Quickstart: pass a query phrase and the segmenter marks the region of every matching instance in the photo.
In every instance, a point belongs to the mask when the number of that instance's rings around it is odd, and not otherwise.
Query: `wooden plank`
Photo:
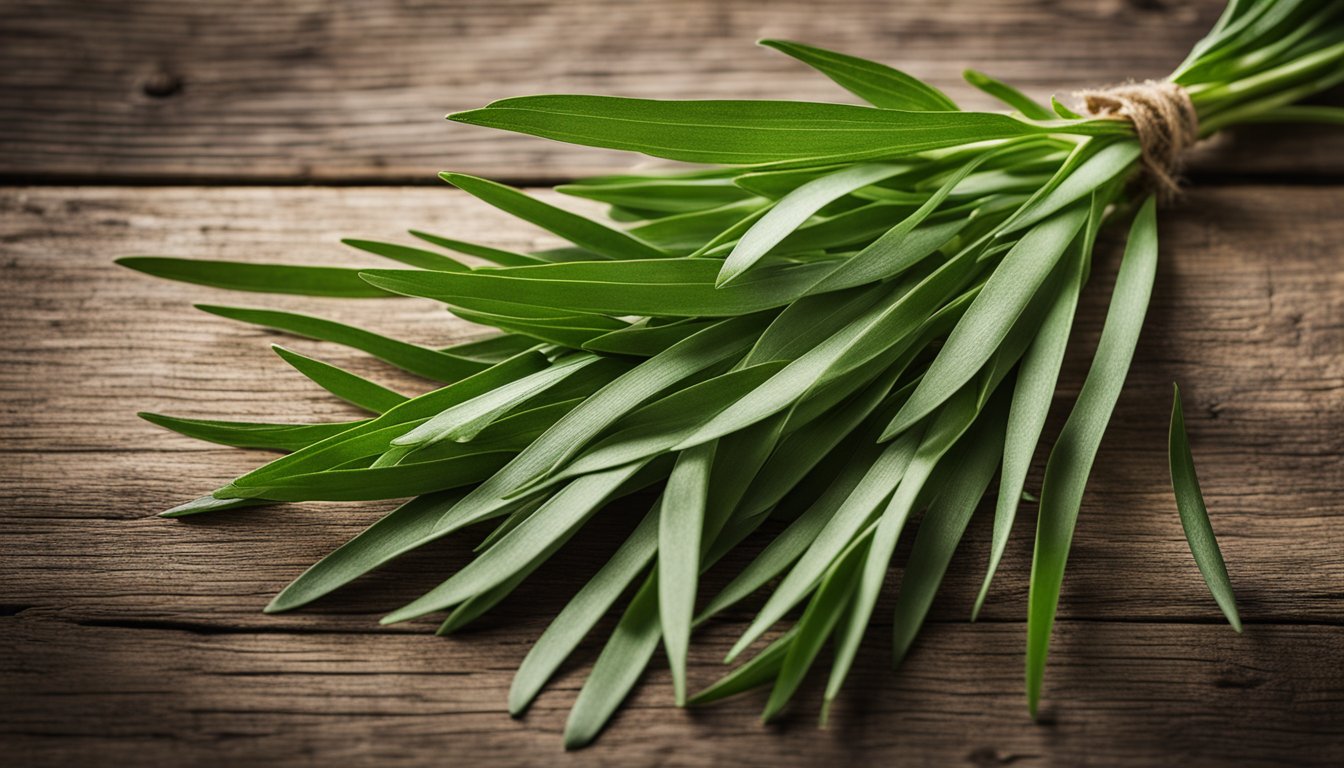
[[[432,183],[435,171],[450,169],[514,179],[564,178],[624,168],[639,158],[442,123],[442,114],[526,93],[581,92],[664,98],[782,98],[843,101],[847,94],[795,62],[750,44],[762,36],[800,39],[893,63],[946,89],[969,108],[994,108],[988,99],[959,81],[964,67],[977,67],[1016,83],[1035,96],[1166,74],[1211,25],[1224,0],[1178,3],[1011,0],[841,0],[827,3],[823,17],[812,0],[693,0],[670,7],[655,0],[614,4],[600,0],[503,0],[439,3],[230,0],[132,0],[111,4],[74,0],[13,0],[0,6],[0,174],[22,177],[101,179],[411,180]],[[1233,137],[1207,154],[1195,172],[1338,175],[1344,171],[1344,139],[1338,131],[1277,126]]]
[[[691,713],[673,709],[667,673],[658,668],[639,688],[594,749],[562,753],[559,733],[585,673],[584,666],[567,666],[524,719],[510,720],[503,707],[512,667],[525,652],[514,630],[487,630],[457,641],[407,635],[203,634],[171,629],[92,627],[24,614],[0,619],[0,644],[8,671],[0,736],[16,764],[236,765],[265,759],[268,764],[419,765],[448,760],[460,765],[721,765],[764,766],[834,764],[967,765],[1166,765],[1179,755],[1182,765],[1338,765],[1344,758],[1344,628],[1313,626],[1250,627],[1240,639],[1225,627],[1064,622],[1057,629],[1043,722],[1032,724],[1021,699],[1021,624],[935,625],[896,675],[878,653],[866,654],[824,730],[814,727],[821,687],[813,680],[801,692],[797,708],[778,726],[762,727],[757,719],[764,697],[750,695]],[[717,661],[741,626],[714,626],[697,651],[689,674],[698,687],[721,671]],[[887,633],[874,631],[873,646],[881,645]]]

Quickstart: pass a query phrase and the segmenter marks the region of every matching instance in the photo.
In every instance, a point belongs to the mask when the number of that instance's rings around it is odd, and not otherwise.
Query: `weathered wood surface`
[[[213,0],[131,0],[97,4],[81,0],[8,0],[0,6],[0,173],[11,178],[122,179],[391,180],[433,183],[435,171],[450,169],[514,179],[552,179],[625,168],[632,156],[571,147],[441,121],[443,114],[522,94],[576,92],[663,98],[782,98],[843,101],[848,95],[795,61],[751,45],[759,37],[794,38],[889,62],[946,89],[968,108],[997,108],[988,98],[959,82],[964,67],[983,69],[1042,97],[1111,82],[1165,76],[1214,21],[1224,1],[1154,2],[1150,0],[901,0],[789,0],[652,0],[612,3],[602,0],[455,0],[446,2]],[[1344,140],[1336,130],[1278,127],[1226,137],[1195,164],[1194,173],[1326,175],[1344,173]]]
[[[387,505],[295,505],[184,522],[149,516],[249,468],[265,456],[196,444],[134,419],[135,410],[264,419],[297,411],[314,420],[351,416],[265,350],[272,339],[354,368],[412,393],[427,386],[334,347],[279,337],[192,311],[192,301],[302,308],[427,343],[446,343],[474,332],[424,301],[353,302],[250,296],[155,281],[112,266],[114,256],[136,253],[358,265],[376,262],[335,243],[341,234],[393,238],[408,225],[519,249],[544,244],[546,238],[453,191],[421,188],[14,187],[0,192],[0,323],[1,545],[0,570],[0,743],[24,765],[83,762],[369,764],[442,762],[664,765],[835,763],[1083,765],[1182,763],[1335,764],[1344,759],[1344,502],[1344,189],[1329,186],[1201,188],[1163,217],[1161,273],[1139,352],[1088,492],[1069,568],[1047,690],[1050,714],[1041,726],[1027,721],[1021,695],[1021,652],[1032,525],[1023,515],[981,625],[964,624],[984,560],[988,527],[982,515],[954,564],[930,630],[899,675],[886,671],[888,601],[830,731],[814,731],[815,689],[783,727],[763,729],[754,720],[762,701],[748,697],[700,715],[674,711],[664,671],[653,673],[594,749],[562,757],[558,734],[594,649],[572,664],[524,721],[510,721],[502,710],[509,677],[531,640],[628,527],[631,507],[616,508],[592,523],[593,549],[571,547],[474,631],[448,641],[428,636],[429,622],[382,629],[375,617],[432,585],[470,556],[471,536],[445,541],[298,614],[263,617],[259,608],[292,576],[376,517]],[[1188,553],[1166,484],[1165,431],[1173,379],[1185,389],[1187,419],[1208,500],[1248,628],[1240,638],[1222,624]],[[1089,285],[1058,405],[1071,403],[1098,333],[1115,260],[1112,242]],[[749,615],[750,605],[709,628],[694,653],[696,681],[712,680],[724,649]]]

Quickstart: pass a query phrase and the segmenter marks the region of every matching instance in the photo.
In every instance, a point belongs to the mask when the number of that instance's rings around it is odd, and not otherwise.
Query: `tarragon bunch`
[[[1129,221],[1129,236],[1092,366],[1063,428],[1054,436],[1039,497],[1026,646],[1028,703],[1036,708],[1068,550],[1089,472],[1130,364],[1153,284],[1158,252],[1154,198],[1144,193],[1145,161],[1162,148],[1141,145],[1132,114],[1079,115],[1055,99],[1048,107],[978,72],[967,79],[1011,108],[1003,113],[963,111],[943,92],[884,65],[795,43],[764,43],[810,65],[872,106],[782,101],[668,101],[561,95],[514,98],[450,117],[456,121],[709,166],[672,174],[608,176],[559,186],[557,191],[609,205],[609,222],[589,219],[498,183],[450,172],[442,178],[461,190],[569,241],[565,248],[524,254],[413,231],[437,251],[389,243],[347,241],[407,268],[370,270],[135,258],[122,263],[157,276],[237,290],[345,297],[422,296],[498,333],[442,350],[413,345],[319,318],[262,309],[202,307],[221,316],[353,347],[442,386],[410,398],[328,364],[280,349],[286,360],[322,387],[371,413],[365,420],[318,424],[259,424],[145,416],[156,424],[208,441],[287,452],[210,494],[164,514],[178,516],[278,502],[412,498],[312,567],[277,595],[267,612],[295,609],[428,542],[472,526],[488,528],[473,560],[423,596],[385,616],[385,624],[447,611],[440,633],[453,633],[501,601],[561,547],[632,509],[615,501],[649,488],[652,505],[622,545],[560,612],[523,661],[508,701],[519,715],[604,615],[616,607],[621,616],[576,701],[564,735],[567,747],[591,741],[663,646],[679,703],[704,703],[761,685],[771,685],[765,718],[781,712],[827,642],[834,647],[825,702],[837,698],[856,658],[902,535],[919,520],[895,605],[895,659],[908,651],[958,542],[997,471],[992,544],[976,612],[989,591],[1039,445],[1099,229],[1113,218]],[[1341,110],[1292,104],[1344,79],[1344,4],[1325,0],[1233,0],[1216,26],[1168,80],[1198,115],[1182,127],[1203,136],[1239,122],[1341,120]],[[695,625],[764,590],[766,600],[727,658],[755,654],[705,691],[688,698],[685,661]],[[1192,549],[1221,608],[1238,625],[1230,586],[1201,502],[1177,410],[1171,435],[1173,478]],[[713,595],[698,595],[699,577],[769,522],[773,537]]]

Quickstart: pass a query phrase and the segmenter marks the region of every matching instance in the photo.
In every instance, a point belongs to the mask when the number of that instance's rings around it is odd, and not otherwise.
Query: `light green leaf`
[[[720,287],[733,281],[745,272],[785,238],[829,203],[858,189],[881,181],[905,170],[903,166],[884,164],[862,164],[849,167],[807,182],[779,200],[772,209],[743,234],[723,264],[715,283]]]
[[[556,616],[529,652],[514,677],[509,694],[509,713],[516,717],[524,712],[549,679],[639,574],[643,572],[657,551],[659,520],[656,504],[607,562],[579,591]]]
[[[968,69],[963,72],[964,79],[973,86],[1013,108],[1027,117],[1036,120],[1050,120],[1056,117],[1054,113],[1009,85],[978,71]]]
[[[686,695],[686,666],[700,565],[700,554],[711,468],[714,462],[716,444],[712,442],[682,452],[669,478],[661,500],[659,515],[658,602],[664,641],[672,673],[677,706],[684,706]]]
[[[370,285],[359,279],[359,269],[183,259],[145,256],[118,258],[116,264],[156,277],[229,290],[270,293],[349,298],[387,298],[393,294]]]
[[[1033,228],[1011,249],[991,275],[980,293],[953,330],[914,393],[884,433],[883,440],[899,434],[932,411],[972,378],[984,365],[1006,336],[1087,219],[1088,208],[1082,206],[1061,213]]]
[[[903,72],[876,62],[795,42],[779,40],[761,40],[758,44],[778,50],[818,70],[842,87],[878,107],[896,110],[933,111],[958,111],[958,106],[942,92]]]
[[[341,344],[367,353],[405,371],[441,382],[455,382],[487,368],[486,364],[435,350],[391,339],[365,330],[323,319],[295,313],[273,310],[204,305],[196,305],[198,309],[226,318],[263,326],[309,338]]]
[[[922,625],[953,555],[994,473],[1003,451],[1006,403],[990,405],[971,430],[957,444],[947,458],[945,471],[939,471],[940,491],[929,506],[922,520],[909,558],[903,571],[894,617],[894,660],[897,665],[904,658]]]
[[[668,256],[663,251],[628,234],[533,198],[522,192],[502,184],[463,174],[441,173],[441,178],[457,187],[502,210],[545,229],[585,249],[612,259],[654,259]]]
[[[657,572],[651,574],[632,600],[595,664],[578,696],[565,726],[564,743],[566,749],[576,749],[588,745],[599,733],[641,676],[657,647],[661,633],[658,610]]]
[[[358,421],[352,422],[309,424],[286,424],[239,422],[181,418],[141,411],[140,417],[156,425],[195,439],[234,447],[257,448],[287,451],[295,451],[320,441],[333,437],[365,422]]]
[[[1085,486],[1098,448],[1126,376],[1139,335],[1154,280],[1157,258],[1155,199],[1147,198],[1133,223],[1100,340],[1084,385],[1050,455],[1043,482],[1029,593],[1026,677],[1029,709],[1034,717],[1039,702],[1051,632],[1069,549]]]
[[[382,413],[407,400],[407,397],[362,377],[330,364],[273,344],[272,350],[295,369],[331,394],[356,406],[375,413]]]

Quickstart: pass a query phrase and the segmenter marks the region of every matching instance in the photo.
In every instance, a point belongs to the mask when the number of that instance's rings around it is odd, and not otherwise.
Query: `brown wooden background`
[[[700,713],[673,709],[666,671],[655,669],[593,749],[564,755],[558,734],[595,649],[589,646],[520,721],[503,713],[509,677],[530,643],[629,525],[619,509],[592,524],[594,545],[570,548],[471,633],[439,640],[428,623],[380,629],[375,619],[467,561],[471,536],[443,542],[297,614],[268,618],[259,611],[277,589],[388,506],[294,505],[175,523],[151,514],[208,490],[265,457],[176,438],[135,419],[134,411],[265,419],[299,411],[312,420],[349,415],[265,350],[269,335],[191,310],[195,301],[306,308],[422,341],[443,343],[474,332],[428,305],[241,297],[153,281],[113,267],[114,256],[143,253],[251,260],[371,264],[335,243],[343,235],[398,239],[409,226],[516,248],[545,238],[437,185],[433,172],[452,168],[535,185],[628,166],[635,158],[443,123],[444,112],[531,92],[598,92],[637,96],[843,98],[830,83],[751,41],[786,36],[890,61],[949,90],[968,107],[989,105],[956,81],[963,66],[983,68],[1039,95],[1168,71],[1217,16],[1219,0],[913,0],[617,2],[535,0],[365,1],[0,0],[0,648],[0,753],[5,764],[582,765],[1341,765],[1344,754],[1344,134],[1284,127],[1229,136],[1202,150],[1192,171],[1195,191],[1163,214],[1161,271],[1143,340],[1086,498],[1062,599],[1041,724],[1027,720],[1020,681],[1032,517],[1021,519],[982,621],[965,623],[986,553],[987,519],[974,523],[925,634],[899,675],[887,670],[886,606],[829,731],[815,729],[816,687],[780,726],[758,725],[762,697],[748,696]],[[1165,431],[1172,380],[1180,381],[1201,478],[1248,628],[1239,637],[1222,623],[1185,546],[1166,477]],[[1058,404],[1072,402],[1098,332],[1115,262],[1110,243],[1088,291]],[[695,683],[713,680],[722,653],[751,614],[749,605],[705,630],[692,659]],[[413,392],[426,388],[351,354],[283,340]]]

